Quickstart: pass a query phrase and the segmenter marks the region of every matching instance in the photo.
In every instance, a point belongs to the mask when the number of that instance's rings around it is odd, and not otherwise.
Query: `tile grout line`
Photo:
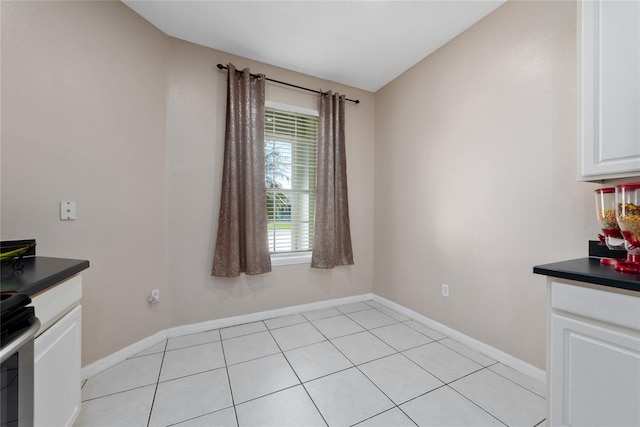
[[[307,395],[321,417],[326,426],[329,426],[329,424],[322,413],[317,406],[316,402],[315,402],[307,389],[297,373],[291,364],[286,355],[273,335],[270,330],[269,332],[280,351],[283,357],[294,374]],[[318,332],[323,336],[324,336],[319,330]],[[312,325],[314,328],[316,326]],[[292,386],[291,388],[296,386]]]
[[[273,320],[271,319],[268,319],[264,321],[267,328],[270,331],[282,329],[288,327],[299,325],[311,322],[305,318],[301,313],[296,313],[302,316],[303,321],[301,322],[293,323],[282,326],[274,327],[270,327],[265,323],[269,320]],[[273,318],[273,319],[277,319],[278,318]],[[284,316],[282,317],[286,317],[288,316]]]
[[[399,411],[404,414],[407,418],[417,426],[420,427],[418,423],[413,420],[400,406],[399,404],[397,407]]]
[[[532,427],[538,427],[542,425],[542,423],[544,423],[546,421],[546,417],[544,418],[539,422]]]
[[[364,332],[368,332],[376,338],[383,342],[385,344],[392,348],[397,353],[402,353],[406,351],[412,350],[423,346],[435,343],[447,338],[448,337],[440,338],[438,341],[425,334],[419,331],[412,328],[411,329],[416,332],[430,339],[431,341],[427,343],[417,345],[403,350],[399,350],[394,347],[381,338],[376,335],[369,329],[364,328],[364,330],[344,335],[340,335],[332,338],[329,338],[313,324],[313,320],[308,322],[326,339],[324,341],[320,341],[313,343],[302,345],[298,347],[294,347],[286,350],[287,351],[297,350],[303,348],[318,344],[325,341],[329,341],[348,361],[352,363],[354,367],[357,365],[336,347],[332,340],[333,340],[350,336],[363,333]],[[226,366],[233,366],[252,361],[262,359],[269,356],[272,356],[278,353],[273,353],[271,354],[267,354],[250,359],[228,365]],[[235,337],[227,338],[221,340],[221,344],[224,341],[256,334],[265,332],[269,332],[275,342],[275,338],[271,332],[271,329],[267,329],[266,331],[261,331]],[[369,360],[360,364],[360,365],[378,360],[396,353],[392,353],[387,355],[378,357],[374,359]],[[473,360],[461,353],[459,353],[452,349],[450,350],[455,352],[468,359],[480,366],[484,368],[484,366]],[[272,329],[274,330],[282,329],[291,326],[296,326],[304,323],[299,323],[295,324],[281,327]],[[284,354],[285,350],[282,350],[276,340],[279,350]],[[390,326],[395,324],[404,323],[400,321],[395,322],[390,325],[385,325]],[[431,373],[422,367],[423,366],[418,365],[422,369],[431,374]],[[489,366],[497,365],[497,362]],[[449,349],[450,348],[441,344],[445,347]],[[339,315],[332,317],[337,317],[341,315]],[[358,323],[355,320],[354,323]],[[373,329],[379,329],[378,327]],[[173,349],[168,351],[174,351]],[[219,367],[214,369],[220,369]],[[321,318],[317,320],[322,320]],[[189,376],[188,374],[184,376]],[[343,314],[344,316],[349,317],[347,316]],[[358,324],[359,326],[364,327]],[[325,376],[327,375],[323,375],[323,377]],[[226,365],[226,358],[225,363]],[[352,320],[354,319],[349,319]],[[182,347],[185,348],[187,347]],[[322,377],[317,377],[320,378]]]
[[[221,342],[221,340],[216,340],[212,341],[195,344],[185,345],[186,346],[170,349],[165,350],[165,354],[167,352],[173,352],[190,348],[207,345],[212,344],[217,342]],[[211,331],[206,331],[209,332]]]
[[[200,415],[195,416],[184,420],[178,421],[174,423],[169,424],[165,427],[169,427],[178,425],[188,421],[196,420],[196,419],[200,418],[223,411],[227,409],[233,408],[233,406],[229,406],[227,407],[221,408],[217,410],[213,411]]]
[[[383,390],[360,369],[359,365],[354,366],[373,386],[377,389],[391,402],[393,406],[384,411],[381,412],[376,414],[371,417],[370,417],[366,419],[372,418],[394,408],[396,408],[400,409],[398,404],[396,404],[394,400],[389,397]],[[410,420],[415,423],[415,421],[409,417]],[[362,422],[366,420],[364,420],[359,421]],[[365,362],[368,363],[370,362]]]
[[[296,350],[314,345],[323,342],[354,335],[367,331],[398,352],[406,351],[420,347],[427,344],[430,344],[437,341],[421,332],[411,328],[414,331],[430,339],[431,341],[401,350],[399,350],[370,331],[377,329],[402,323],[400,320],[392,324],[374,328],[372,329],[364,329],[364,330],[329,338],[316,327],[313,323],[313,321],[308,321],[276,328],[270,329],[241,336],[224,339],[223,341],[226,340],[252,335],[263,332],[269,332],[282,329],[289,327],[301,325],[307,323],[311,324],[325,339],[322,341],[302,345],[285,350],[282,350],[283,353],[289,351]],[[248,361],[255,360],[269,356],[270,355],[264,355],[255,358],[240,362],[234,363],[228,366],[233,366],[240,363],[244,363]],[[172,352],[176,350],[168,350]],[[339,315],[332,317],[338,317]]]
[[[225,365],[231,367],[235,366],[249,362],[250,362],[262,359],[275,355],[279,354],[276,352],[277,353],[264,354],[266,355],[259,356],[252,359],[245,360],[227,365]]]
[[[347,315],[348,314],[364,311],[365,311],[372,308],[363,302],[360,302],[368,307],[361,309],[359,309],[347,312],[341,311],[339,307],[346,305],[352,305],[350,304],[344,304],[339,306],[335,306],[334,308],[343,314]],[[359,304],[357,303],[351,303],[354,304]]]
[[[383,328],[383,327],[395,325],[396,324],[401,322],[399,321],[394,319],[389,316],[393,321],[392,323],[387,324],[371,328],[369,328],[364,325],[356,320],[352,318],[348,315],[345,315],[361,327],[370,332],[371,330],[376,329]]]
[[[84,399],[81,398],[81,402],[87,402],[92,401],[106,397],[113,396],[118,394],[151,386],[159,382],[157,381],[146,384],[138,385],[123,389],[92,397]],[[159,352],[133,358],[129,358],[122,361],[125,362],[134,359],[138,359],[138,358],[155,356],[160,354],[164,352]],[[90,379],[96,377],[94,376],[84,380],[83,384],[81,386],[81,391]],[[162,364],[162,358],[161,361]]]
[[[265,329],[223,339],[221,331],[226,328],[213,329],[198,333],[207,333],[217,330],[231,399],[231,406],[226,407],[187,419],[178,421],[172,425],[177,424],[228,409],[233,407],[236,425],[240,425],[236,406],[287,390],[301,385],[325,424],[329,425],[327,421],[309,392],[306,385],[310,383],[350,369],[355,367],[378,391],[388,399],[392,406],[380,412],[353,424],[355,426],[397,408],[413,423],[417,424],[400,406],[440,389],[446,387],[460,396],[503,425],[507,424],[451,385],[456,382],[486,370],[544,400],[547,399],[526,386],[513,379],[491,369],[501,363],[496,361],[486,366],[456,349],[449,347],[441,342],[446,339],[456,342],[453,338],[440,334],[441,338],[435,339],[424,332],[409,325],[411,321],[421,324],[413,319],[405,317],[405,320],[400,320],[384,312],[381,308],[392,310],[384,306],[374,307],[363,303],[368,307],[345,313],[335,306],[328,308],[335,310],[337,314],[313,320],[308,319],[303,313],[295,313],[290,315],[276,317],[272,319],[298,315],[301,317],[299,322],[272,328],[267,327],[267,320],[262,320],[231,326],[229,328],[261,322]],[[325,340],[294,347],[286,350],[288,352],[327,342],[352,365],[350,366],[303,382],[289,360],[285,351],[275,338],[274,331],[290,327],[303,325],[308,322]],[[362,366],[394,355],[399,354],[443,384],[417,396],[397,404],[361,369]],[[230,380],[229,368],[240,364],[265,358],[277,354],[281,354],[298,380],[297,384],[255,397],[236,404]],[[478,365],[479,369],[473,371],[451,381],[445,382],[403,353],[437,342],[447,349]],[[267,331],[279,350],[275,353],[261,356],[229,365],[226,360],[225,341],[258,334]],[[367,332],[375,338],[389,347],[394,352],[358,364],[354,363],[333,341],[339,339],[363,333]],[[417,345],[403,350],[399,350],[371,331],[395,325],[403,325],[433,341]],[[160,364],[147,421],[147,427],[151,425],[150,421],[155,408],[157,395],[160,383],[175,380],[223,368],[221,367],[160,381],[167,352],[202,346],[218,342],[217,340],[192,344],[177,348],[169,349],[169,337],[164,341],[164,349],[159,352],[129,357],[128,359],[135,359],[162,353]],[[358,325],[363,330],[343,335],[329,338],[313,323],[326,319],[333,318],[343,316]],[[392,319],[392,323],[368,328],[350,316],[361,312],[373,310]],[[152,383],[88,399],[82,402],[86,402],[154,385]],[[547,420],[543,418],[533,426],[538,427]],[[81,385],[81,389],[88,383],[89,377]],[[482,356],[489,357],[480,352],[476,352]]]
[[[166,348],[168,344],[168,339],[166,339],[165,342],[164,349],[162,353],[162,357],[156,383],[149,413],[147,421],[147,427],[149,427],[155,403],[155,399],[157,394],[158,386],[159,386],[160,378],[164,362],[165,355],[166,351]]]
[[[500,362],[496,362],[496,363],[486,366],[487,370],[488,369],[493,373],[511,382],[516,385],[517,385],[535,395],[541,398],[546,401],[548,399],[544,396],[542,396],[525,386],[491,369],[489,369],[491,367],[500,364]],[[508,367],[507,365],[501,364],[504,366]]]
[[[94,401],[100,399],[108,397],[117,395],[123,393],[148,387],[149,387],[154,385],[158,383],[156,382],[148,384],[137,386],[123,390],[117,391],[110,393],[90,398],[82,400],[81,399],[81,403]]]
[[[415,424],[417,425],[413,419],[405,412],[400,407],[400,405],[432,392],[443,387],[447,387],[455,391],[459,394],[462,394],[448,385],[453,382],[454,382],[483,370],[498,363],[498,361],[490,365],[484,366],[480,364],[474,360],[463,354],[456,351],[455,350],[443,345],[445,347],[466,358],[479,365],[480,368],[472,372],[454,380],[446,383],[432,373],[427,370],[423,367],[418,364],[400,351],[394,347],[387,343],[382,339],[371,332],[371,329],[366,328],[365,326],[350,317],[346,313],[342,313],[347,317],[363,328],[364,328],[364,331],[356,332],[352,334],[348,334],[340,337],[336,337],[333,339],[340,338],[345,336],[354,335],[365,331],[368,332],[378,339],[379,339],[393,349],[396,352],[394,353],[370,360],[367,361],[360,364],[356,364],[335,345],[331,340],[327,338],[327,341],[331,343],[337,351],[345,357],[354,366],[338,371],[307,381],[308,382],[317,380],[354,367],[363,375],[367,378],[371,384],[383,394],[394,406],[370,417],[360,421],[354,425],[359,424],[371,418],[375,417],[392,409],[397,408]],[[365,372],[360,369],[360,366],[369,363],[388,357],[395,355],[396,354],[400,354],[412,363],[424,371],[433,376],[443,384],[435,388],[419,395],[400,404],[396,404],[393,400],[368,377]],[[420,331],[410,328],[432,340],[430,343],[427,343],[413,347],[411,348],[416,348],[425,345],[437,342],[448,338],[446,336],[437,340],[432,338]],[[474,402],[467,398],[465,395],[461,395],[466,399],[485,412],[502,423],[499,419],[492,414],[487,411]],[[307,390],[304,382],[302,382],[297,374],[294,369],[294,372],[307,393],[309,394]],[[276,343],[285,357],[293,371],[293,368],[290,364],[284,353],[277,342]],[[297,348],[301,348],[312,345],[318,343],[315,343],[304,346],[300,346],[289,350],[293,350]],[[396,321],[390,325],[404,322],[402,322],[395,319]],[[313,400],[310,395],[309,396],[311,400],[319,411]],[[318,330],[322,335],[326,337],[322,332]],[[378,327],[379,328],[389,325],[385,325]],[[316,326],[312,324],[314,327]]]
[[[382,338],[378,337],[367,328],[367,331],[396,351],[395,353],[377,358],[354,366],[386,397],[391,401],[394,407],[388,409],[372,416],[355,424],[354,426],[391,410],[392,409],[396,408],[402,412],[409,420],[417,426],[420,425],[404,411],[400,406],[405,404],[408,402],[430,393],[448,385],[445,382],[411,359],[401,351],[397,350],[396,348],[385,342]],[[371,379],[360,368],[359,366],[389,357],[397,354],[401,355],[422,370],[435,378],[442,383],[442,384],[437,387],[399,404],[397,404]],[[433,340],[429,343],[419,345],[412,348],[417,348],[437,341],[423,333],[414,329],[417,332]],[[399,321],[396,323],[404,323]]]
[[[385,410],[381,412],[364,419],[350,426],[351,427],[356,427],[369,420],[376,417],[393,410],[393,409],[397,409],[401,411],[414,425],[420,427],[416,422],[412,419],[397,405],[393,407]]]
[[[508,427],[509,427],[507,423],[502,421],[502,420],[481,406],[477,403],[466,396],[454,388],[449,385],[450,383],[446,385],[450,389],[461,396],[468,401],[485,412],[498,421]],[[450,382],[452,383],[461,379],[465,377],[462,377],[457,380]],[[478,371],[477,371],[473,373],[480,372]],[[488,368],[484,368],[482,369],[486,369]],[[468,376],[472,374],[467,375]]]
[[[503,424],[502,421],[492,414],[487,411],[476,403],[471,400],[453,388],[449,384],[488,368],[478,363],[466,356],[452,349],[449,349],[459,354],[469,360],[477,364],[481,368],[454,380],[449,382],[448,383],[437,377],[437,376],[418,364],[400,351],[398,351],[392,346],[374,334],[368,329],[365,330],[383,342],[388,345],[396,351],[396,353],[390,355],[382,356],[382,357],[365,362],[359,365],[354,364],[357,369],[381,392],[394,404],[394,407],[398,408],[401,412],[405,414],[413,423],[417,425],[417,423],[405,412],[400,408],[400,404],[397,404],[381,389],[377,385],[374,381],[369,378],[360,368],[361,365],[385,358],[396,354],[400,354],[407,359],[432,376],[440,381],[442,385],[434,389],[428,391],[417,396],[402,403],[401,404],[405,404],[410,401],[430,393],[434,391],[443,387],[447,387],[459,394],[479,408]],[[424,345],[435,343],[439,341],[448,338],[445,336],[438,340],[434,339],[431,343],[423,344]],[[368,419],[372,418],[386,412],[393,408],[390,408],[382,412],[371,417],[367,418]],[[417,332],[422,334],[426,336],[431,339],[433,338],[421,332],[416,330]],[[343,354],[347,359],[351,361],[347,356]],[[361,420],[358,424],[367,420]],[[450,348],[442,344],[446,348]],[[416,348],[422,346],[417,346]],[[409,325],[405,325],[409,327]]]
[[[348,313],[341,312],[341,315],[331,316],[332,317],[336,317],[342,315],[346,317],[364,329],[364,330],[336,337],[330,339],[321,331],[320,331],[312,321],[307,320],[332,346],[350,362],[353,366],[307,381],[307,382],[315,381],[337,373],[342,372],[355,367],[362,375],[391,402],[394,406],[357,423],[358,424],[392,409],[397,408],[413,422],[416,423],[412,418],[401,409],[399,404],[397,404],[364,373],[359,366],[369,363],[397,354],[400,354],[421,369],[440,381],[442,385],[427,392],[401,403],[404,404],[441,388],[443,387],[447,387],[463,397],[489,415],[503,424],[498,418],[450,386],[450,384],[486,369],[499,363],[497,361],[490,365],[484,366],[465,355],[440,343],[444,347],[477,364],[480,368],[458,378],[452,381],[446,382],[441,379],[418,364],[400,351],[372,333],[370,329],[350,317],[348,314],[364,311],[368,310],[366,309],[365,309]],[[361,333],[367,331],[376,338],[387,345],[395,351],[394,353],[370,360],[367,361],[360,364],[356,364],[335,345],[331,340]],[[315,402],[307,390],[304,382],[302,382],[300,378],[291,365],[285,353],[280,346],[273,335],[271,329],[267,328],[267,330],[276,343],[280,352],[284,357],[300,383],[325,422],[326,424],[326,420],[318,408]],[[431,342],[416,346],[403,351],[405,351],[441,341],[451,337],[444,336],[438,339],[434,339],[421,331],[415,329],[408,325],[404,325],[432,340]],[[400,321],[394,318],[395,322],[388,325],[384,325],[372,329],[376,329],[396,324],[403,324],[407,321]],[[282,391],[296,386],[292,386],[268,394],[251,399],[252,400]],[[287,350],[288,351],[310,346],[319,343],[313,343],[298,347]],[[526,388],[519,384],[506,378],[504,378],[521,387]],[[269,356],[267,355],[251,360],[255,360]],[[295,326],[296,324],[281,327]],[[274,330],[280,329],[282,328],[274,328]]]
[[[186,374],[161,381],[157,382],[160,383],[166,383],[177,380],[182,379],[183,379],[195,376],[205,373],[211,372],[224,369],[226,367],[222,366],[221,367],[210,369],[206,369],[198,372]],[[140,387],[135,387],[138,388],[142,388]]]
[[[370,417],[360,421],[354,424],[354,426],[376,416],[393,409],[397,408],[403,412],[388,395],[377,386],[350,358],[346,355],[329,339],[322,332],[318,330],[337,351],[345,357],[353,366],[315,379],[309,381],[314,381],[324,377],[327,377],[336,373],[345,371],[349,369],[355,368],[377,389],[391,402],[393,406],[379,413],[375,414]],[[360,324],[356,321],[345,314],[344,315],[348,318],[353,321],[360,326],[367,332],[382,342],[386,344],[396,352],[389,355],[383,356],[374,360],[378,360],[385,357],[400,353],[393,347],[385,342],[374,334],[367,328]],[[364,332],[362,331],[355,333],[333,338],[341,338],[345,336],[354,335],[354,334]],[[408,417],[413,423],[417,425],[410,417]],[[363,363],[368,363],[374,361],[372,360]]]
[[[388,357],[399,354],[416,364],[419,368],[432,375],[440,381],[441,380],[421,366],[414,362],[400,351],[372,333],[370,329],[365,328],[365,331],[369,333],[376,338],[387,345],[395,351],[394,353],[364,362],[360,364],[356,364],[346,355],[330,340],[328,340],[334,347],[339,352],[348,360],[352,363],[354,368],[355,368],[377,389],[393,404],[393,406],[379,413],[372,415],[372,416],[358,422],[354,426],[382,414],[395,408],[401,411],[410,421],[416,425],[418,425],[409,415],[400,408],[400,405],[395,403],[381,388],[360,369],[360,366],[369,363]],[[443,384],[435,389],[429,391],[420,395],[421,396],[442,387],[446,385],[441,381]],[[420,331],[415,331],[424,335]],[[331,373],[325,376],[333,375]],[[402,322],[398,321],[393,324]],[[407,403],[405,401],[401,404]],[[433,338],[429,337],[427,338],[431,339]],[[409,399],[409,401],[414,399]]]
[[[391,402],[393,406],[384,411],[383,411],[368,418],[367,419],[374,417],[394,408],[394,407],[398,407],[398,409],[400,409],[391,398],[372,381],[355,363],[336,346],[332,341],[328,339],[328,342],[353,365],[352,367],[343,369],[343,370],[337,372],[340,372],[345,371],[349,369],[355,368],[377,389]],[[376,336],[367,329],[364,330],[376,338],[381,340],[381,342],[385,343],[386,344],[391,348],[397,352],[389,355],[383,356],[379,358],[373,360],[378,360],[385,357],[390,356],[394,354],[398,354],[399,353],[396,349],[389,345],[385,342]],[[325,375],[325,377],[331,375],[335,374],[336,372],[333,372],[335,373]],[[358,422],[357,424],[365,421],[366,419]],[[409,417],[410,420],[416,424],[413,420]],[[365,362],[363,363],[368,363],[372,361],[367,361],[369,362]],[[320,379],[319,378],[312,380],[314,381],[318,379]],[[322,334],[321,330],[319,332]],[[338,338],[342,338],[340,337],[335,337]],[[304,387],[304,382],[303,385]],[[306,386],[305,389],[306,391]],[[315,406],[315,401],[314,404]]]
[[[361,423],[365,421],[370,418],[372,418],[390,410],[397,408],[409,418],[413,423],[417,425],[414,420],[409,417],[399,406],[395,404],[396,403],[370,379],[352,360],[348,357],[321,331],[311,322],[310,322],[319,333],[323,335],[326,339],[346,360],[350,362],[353,366],[307,381],[308,382],[314,381],[336,374],[336,373],[345,371],[349,369],[355,368],[385,396],[393,405],[392,407],[373,416],[360,421],[354,425]],[[347,317],[363,328],[364,328],[364,331],[368,332],[373,336],[378,339],[382,342],[386,344],[396,352],[388,355],[369,361],[363,363],[367,363],[387,357],[392,355],[401,353],[392,346],[374,334],[368,329],[361,325],[350,317],[343,313]],[[351,334],[349,334],[339,337],[335,337],[334,339],[356,334],[357,333],[361,333],[362,331]],[[309,394],[306,388],[305,383],[301,382],[301,383],[307,392]],[[315,402],[311,396],[309,395],[315,407]],[[399,322],[397,322],[391,324],[400,323]]]
[[[266,394],[254,397],[251,398],[241,402],[233,405],[235,406],[240,406],[253,401],[272,395],[276,394],[280,392],[294,388],[303,384],[295,384],[293,385],[284,387],[284,388],[266,393]],[[218,411],[214,411],[212,412],[216,412]],[[227,408],[222,408],[225,409]]]
[[[495,415],[491,413],[465,395],[461,392],[452,387],[451,384],[458,381],[484,370],[491,372],[501,377],[539,397],[540,396],[527,389],[527,388],[519,384],[514,382],[492,370],[488,368],[497,364],[500,362],[493,363],[495,364],[487,366],[456,379],[446,384],[447,386],[473,404],[481,409],[499,421],[503,424],[509,426]],[[538,424],[544,421],[544,417]]]
[[[501,364],[500,362],[496,361],[486,366],[480,363],[466,355],[444,344],[439,342],[445,339],[450,339],[455,342],[458,342],[447,336],[438,340],[435,340],[430,343],[422,344],[425,345],[431,344],[437,342],[452,351],[481,366],[486,369],[522,388],[539,397],[546,400],[546,397],[542,396],[525,386],[489,368]],[[481,370],[483,369],[480,369],[465,375],[455,380],[451,381],[452,382],[456,381]],[[417,348],[423,346],[421,345],[414,347],[402,351],[406,351]],[[482,353],[478,352],[481,355],[488,357]],[[506,365],[502,364],[504,366],[509,367]],[[422,334],[426,336],[426,334]]]
[[[265,326],[265,330],[256,331],[231,337],[223,338],[221,333],[221,341],[225,340],[229,340],[233,339],[240,338],[248,336],[253,335],[264,332],[270,330]],[[255,322],[249,322],[252,323],[257,323]],[[221,328],[224,329],[228,329],[226,328]],[[218,330],[221,331],[221,330],[222,329]],[[242,325],[237,325],[240,326]]]
[[[440,389],[447,387],[447,384],[442,383],[442,384],[435,388],[426,392],[420,394],[401,403],[402,404],[397,405],[400,410],[402,410],[403,409],[399,406],[404,405],[408,403],[424,396]]]
[[[346,371],[346,370],[351,369],[355,367],[355,365],[353,365],[346,368],[340,369],[334,372],[327,374],[325,374],[316,378],[310,379],[304,382],[302,382],[303,385],[325,378],[331,375]],[[351,361],[347,359],[348,362],[351,363]]]
[[[336,310],[339,314],[333,314],[325,317],[321,317],[316,319],[309,319],[304,313],[306,312],[299,313],[300,314],[309,322],[336,317],[340,315],[344,315],[345,314],[338,310],[334,307],[330,307],[326,309],[314,310],[305,313],[310,313],[316,311],[320,311],[327,310],[332,308]]]
[[[222,337],[222,333],[220,331],[220,336],[221,340],[220,340],[225,369],[227,378],[227,382],[229,387],[229,391],[231,396],[231,402],[234,412],[236,422],[236,426],[239,426],[238,416],[237,413],[233,391],[230,380],[229,369],[226,358],[226,354],[224,348],[224,341]]]
[[[540,397],[544,400],[546,400],[537,394],[533,392],[525,387],[513,381],[509,380],[510,379],[505,377],[492,370],[488,367],[493,366],[501,362],[497,362],[488,366],[483,366],[482,368],[475,371],[471,372],[445,384],[445,385],[488,414],[506,426],[509,425],[496,416],[462,393],[450,385],[465,378],[478,373],[485,370],[491,372],[524,389],[534,395]],[[541,421],[534,425],[534,427],[542,422],[546,419],[544,417]]]

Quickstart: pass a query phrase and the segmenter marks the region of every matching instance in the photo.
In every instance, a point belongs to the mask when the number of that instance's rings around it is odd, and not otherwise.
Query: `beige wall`
[[[89,259],[92,267],[84,273],[83,365],[94,361],[165,328],[372,291],[535,365],[545,367],[544,278],[531,274],[532,265],[586,255],[586,242],[598,230],[593,217],[593,184],[575,182],[576,137],[575,6],[572,2],[509,2],[374,95],[169,38],[119,2],[2,2],[2,137],[1,239],[37,237],[39,255]],[[293,83],[343,92],[363,103],[347,105],[347,154],[355,266],[328,271],[311,270],[307,265],[277,267],[268,275],[217,280],[209,277],[219,203],[224,129],[225,77],[214,65],[229,62]],[[267,99],[314,109],[315,96],[269,83]],[[58,220],[58,201],[67,199],[78,202],[78,219],[69,223]],[[150,307],[145,299],[152,288],[161,288],[162,303]],[[451,286],[448,300],[440,296],[441,283]]]
[[[374,97],[371,93],[268,66],[185,42],[172,39],[169,52],[168,133],[169,219],[169,288],[171,303],[170,324],[174,326],[323,300],[371,292],[373,281],[373,191]],[[272,273],[258,276],[242,276],[238,279],[210,278],[211,264],[216,233],[222,174],[226,96],[226,73],[217,70],[216,64],[229,62],[240,68],[249,67],[252,71],[264,73],[271,78],[313,88],[332,89],[361,100],[359,105],[347,103],[347,122],[346,129],[350,207],[355,266],[339,267],[332,271],[310,269],[309,264],[274,267]],[[317,97],[312,94],[267,82],[266,100],[317,110]]]
[[[587,256],[587,240],[596,236],[593,184],[576,182],[576,14],[574,2],[509,2],[376,93],[375,226],[374,292],[539,367],[545,367],[545,278],[531,274],[533,265]],[[442,283],[450,286],[450,298],[441,297]]]
[[[83,273],[83,366],[165,328],[322,300],[371,292],[373,281],[373,196],[374,94],[249,61],[167,37],[120,2],[2,2],[2,137],[1,239],[37,238],[39,255],[88,259],[92,267]],[[214,67],[219,62],[248,67],[280,80],[325,90],[332,89],[360,99],[361,105],[347,104],[347,147],[353,242],[356,265],[328,271],[311,270],[308,265],[274,267],[272,274],[224,280],[210,278],[220,194],[227,76]],[[268,83],[266,99],[309,108],[316,108],[316,96]],[[59,221],[59,200],[76,200],[78,220]],[[145,299],[153,288],[161,289],[161,303],[150,306]]]
[[[159,288],[162,294],[167,295],[167,210],[165,104],[166,82],[165,36],[119,2],[6,2],[2,1],[2,33],[1,238],[37,238],[39,255],[90,260],[91,267],[83,273],[83,364],[96,360],[156,332],[164,326],[166,313],[161,306],[149,307],[146,297],[151,288]],[[77,204],[77,221],[60,221],[59,200],[74,200]]]

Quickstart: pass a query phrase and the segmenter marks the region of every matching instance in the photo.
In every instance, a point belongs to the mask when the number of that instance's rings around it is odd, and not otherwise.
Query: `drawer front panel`
[[[625,327],[640,330],[640,297],[609,292],[556,282],[551,282],[551,306],[553,310],[560,310]]]

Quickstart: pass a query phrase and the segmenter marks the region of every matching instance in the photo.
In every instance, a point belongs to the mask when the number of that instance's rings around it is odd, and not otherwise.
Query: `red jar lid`
[[[634,182],[636,183],[632,183],[622,184],[616,185],[616,189],[633,190],[640,189],[640,182]]]
[[[604,188],[596,189],[595,192],[599,194],[606,193],[615,193],[615,187],[606,187],[608,188]]]

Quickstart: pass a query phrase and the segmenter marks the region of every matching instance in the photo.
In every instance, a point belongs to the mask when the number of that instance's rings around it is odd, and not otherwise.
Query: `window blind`
[[[267,108],[265,112],[265,153],[269,247],[271,253],[282,253],[308,251],[312,250],[315,200],[316,168],[316,151],[318,118],[315,116]]]

